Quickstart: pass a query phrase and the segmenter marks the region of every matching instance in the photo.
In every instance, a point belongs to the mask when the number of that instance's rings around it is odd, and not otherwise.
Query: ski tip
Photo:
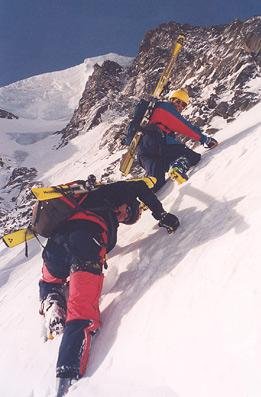
[[[183,45],[185,40],[185,35],[184,34],[180,34],[178,37],[176,42],[181,45]]]

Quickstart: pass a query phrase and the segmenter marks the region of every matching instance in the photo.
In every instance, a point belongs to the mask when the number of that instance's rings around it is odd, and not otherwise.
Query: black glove
[[[160,220],[158,225],[161,227],[165,227],[167,230],[169,234],[176,231],[180,223],[177,217],[171,213],[163,212],[160,216]]]
[[[217,140],[212,137],[207,137],[207,139],[204,143],[204,146],[207,148],[212,149],[218,145],[218,144]]]
[[[123,137],[121,140],[121,145],[125,146],[126,144],[127,146],[127,141],[126,137]]]

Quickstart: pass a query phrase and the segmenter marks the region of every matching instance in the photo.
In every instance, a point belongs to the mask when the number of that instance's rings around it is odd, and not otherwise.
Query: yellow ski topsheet
[[[36,199],[40,201],[46,199],[46,196],[47,194],[49,199],[54,198],[52,199],[57,198],[61,196],[61,193],[57,192],[54,188],[55,187],[35,187],[37,188],[32,188],[31,190]],[[65,186],[67,185],[62,185]]]
[[[31,189],[32,192],[36,199],[40,201],[53,199],[58,198],[63,196],[63,195],[59,190],[59,189],[63,189],[65,193],[70,191],[76,193],[86,193],[86,190],[83,189],[82,185],[77,184],[73,185],[68,185],[64,184],[64,185],[53,186],[49,187],[36,187]]]
[[[142,134],[141,132],[137,132],[134,136],[128,149],[126,153],[123,154],[120,164],[120,171],[121,171],[123,175],[127,176],[129,174],[132,167],[132,165],[134,161],[136,150],[137,147],[141,138]]]
[[[2,238],[3,242],[5,243],[7,247],[11,248],[16,246],[35,237],[35,235],[29,230],[26,228],[24,228],[5,235]]]
[[[165,68],[160,77],[152,95],[155,98],[159,99],[163,95],[164,91],[168,84],[171,80],[171,75],[173,71],[176,61],[181,50],[184,44],[185,36],[183,35],[179,35],[172,48],[171,58],[169,60]],[[133,138],[127,151],[123,155],[120,164],[120,170],[123,175],[126,176],[129,174],[133,164],[137,148],[139,144],[142,134],[141,132],[136,132]],[[149,118],[148,114],[149,110],[147,109],[143,118],[140,125],[146,125]]]
[[[175,63],[180,52],[184,44],[185,36],[183,35],[179,35],[177,39],[172,48],[172,52],[171,57],[162,74],[152,95],[157,98],[159,98],[168,82],[170,80],[171,74],[175,65]]]
[[[64,189],[65,193],[70,191],[77,194],[82,193],[86,193],[87,191],[82,186],[77,184],[73,185],[68,185],[64,184],[64,185],[53,186],[49,187],[40,187],[32,188],[31,190],[36,199],[40,201],[55,199],[63,196],[63,193],[59,192],[58,189],[60,188]],[[132,179],[128,180],[131,181],[144,180],[144,181],[150,189],[154,186],[157,181],[156,177],[152,177],[148,176],[149,177],[144,177]]]
[[[14,247],[25,242],[34,238],[35,236],[33,232],[26,228],[23,228],[3,236],[2,239],[6,246],[10,248]],[[38,200],[48,200],[61,197],[63,194],[55,191],[56,187],[54,186],[52,187],[48,187],[32,188],[33,193]],[[153,187],[158,180],[154,177],[146,176],[148,177],[134,178],[125,181],[137,181],[142,180],[146,183],[149,188],[153,188]],[[61,185],[64,189],[69,188],[68,185]],[[87,192],[85,191],[78,191],[81,192]]]

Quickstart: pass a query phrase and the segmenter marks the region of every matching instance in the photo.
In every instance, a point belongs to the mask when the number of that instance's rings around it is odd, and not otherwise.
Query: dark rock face
[[[172,44],[181,32],[186,36],[185,45],[177,61],[172,77],[171,90],[183,87],[187,88],[191,97],[191,103],[184,115],[208,133],[213,135],[217,130],[214,122],[217,117],[228,123],[235,119],[240,112],[248,110],[260,100],[260,95],[252,80],[260,76],[261,52],[261,17],[256,17],[243,21],[236,21],[228,25],[201,27],[171,22],[163,24],[147,33],[141,43],[138,54],[129,67],[125,69],[115,62],[105,61],[101,66],[95,65],[94,71],[86,83],[85,89],[79,104],[67,126],[61,131],[56,132],[61,137],[58,149],[80,134],[86,134],[93,128],[100,125],[105,126],[99,149],[106,147],[112,154],[123,148],[121,141],[135,106],[141,98],[149,99],[170,56]],[[0,197],[1,208],[0,215],[0,228],[6,232],[27,224],[33,200],[30,190],[37,176],[37,171],[32,168],[13,168],[11,163],[0,157],[0,170],[8,176],[6,186],[1,188]],[[104,170],[103,180],[108,181],[119,166],[119,160],[115,160]],[[139,175],[144,172],[135,164],[133,175]]]
[[[32,168],[21,167],[19,168],[15,168],[11,170],[11,174],[7,183],[1,190],[0,201],[1,205],[0,220],[0,230],[6,233],[28,225],[32,206],[35,201],[31,192],[31,187],[36,183],[35,180],[37,173],[36,169]]]
[[[100,68],[97,64],[93,74],[89,79],[78,107],[75,111],[70,123],[61,132],[61,147],[80,133],[85,133],[89,130],[103,121],[103,117],[109,109],[114,112],[115,117],[124,116],[122,125],[111,126],[104,134],[103,143],[115,141],[109,145],[111,151],[118,150],[123,132],[136,104],[140,98],[148,98],[153,91],[157,81],[170,55],[173,40],[177,38],[178,34],[183,33],[186,39],[185,45],[177,61],[172,80],[172,89],[186,87],[191,95],[192,103],[185,116],[202,128],[210,130],[212,120],[216,115],[230,122],[237,113],[248,109],[259,101],[259,93],[247,86],[259,73],[258,68],[260,63],[261,21],[260,17],[255,17],[243,22],[238,20],[228,25],[224,25],[208,27],[198,27],[171,22],[161,25],[157,28],[148,32],[141,43],[138,54],[128,70],[124,70],[114,62],[106,61]]]
[[[260,25],[255,31],[251,31],[247,36],[245,40],[245,47],[248,52],[255,58],[257,63],[258,63],[260,67],[261,63],[261,30]]]
[[[123,68],[115,62],[107,60],[100,66],[96,64],[92,75],[87,82],[87,83],[78,107],[75,111],[69,124],[61,131],[62,137],[62,146],[81,132],[85,132],[98,125],[102,120],[102,115],[110,108],[111,104],[115,102],[123,86],[123,80],[121,77]]]
[[[18,116],[17,116],[10,112],[6,111],[2,109],[0,109],[0,118],[14,119],[18,119]]]

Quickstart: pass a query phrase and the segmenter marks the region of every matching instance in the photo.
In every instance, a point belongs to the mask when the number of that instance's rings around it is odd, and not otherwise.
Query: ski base
[[[12,248],[18,245],[34,238],[35,237],[34,233],[30,231],[31,230],[27,228],[23,228],[5,235],[1,238],[7,247]]]

